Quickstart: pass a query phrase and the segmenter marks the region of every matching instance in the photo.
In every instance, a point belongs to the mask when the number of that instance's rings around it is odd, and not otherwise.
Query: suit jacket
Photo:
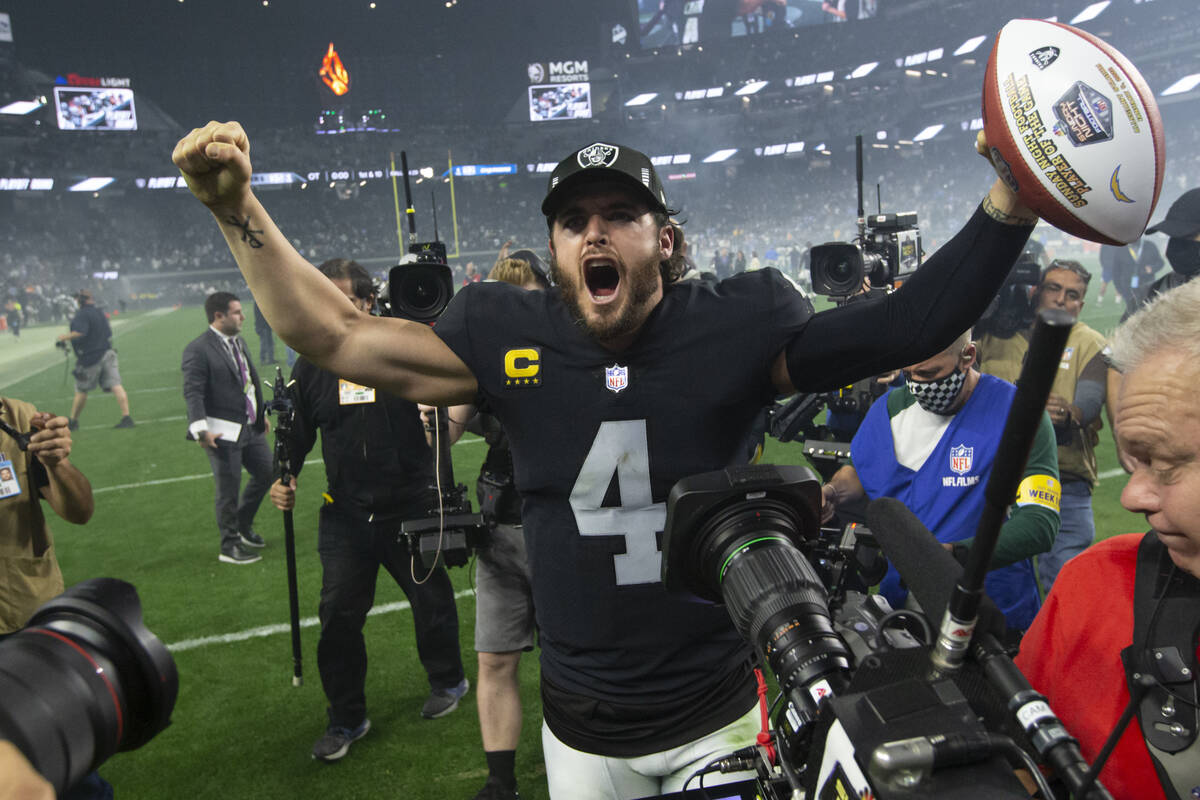
[[[187,408],[188,424],[207,417],[215,417],[240,423],[245,417],[245,398],[240,375],[230,352],[219,335],[209,328],[185,347],[182,358],[183,392]],[[264,431],[264,404],[261,383],[243,339],[239,335],[235,339],[246,362],[256,396],[257,413],[253,428],[257,431]],[[189,430],[187,438],[194,439]]]

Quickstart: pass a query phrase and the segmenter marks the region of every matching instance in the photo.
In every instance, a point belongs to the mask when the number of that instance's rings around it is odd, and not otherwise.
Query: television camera
[[[402,523],[401,532],[413,556],[419,559],[425,568],[432,568],[439,558],[448,566],[462,566],[466,564],[473,549],[487,546],[489,527],[482,514],[472,513],[466,485],[455,481],[451,457],[447,409],[437,408],[434,430],[437,449],[437,473],[438,506],[430,509],[428,517]],[[436,240],[436,217],[434,223],[435,241],[417,242],[415,217],[409,181],[406,152],[401,152],[409,235],[408,253],[389,272],[386,291],[380,293],[380,306],[386,315],[433,325],[448,305],[453,295],[453,281],[445,244]]]
[[[774,672],[782,693],[771,732],[760,736],[757,744],[713,760],[695,774],[755,771],[758,796],[772,800],[803,797],[949,798],[1026,798],[1030,794],[1013,771],[1023,767],[1045,797],[1055,796],[1031,753],[1078,798],[1101,800],[1111,797],[1095,780],[1101,764],[1088,768],[1078,744],[1012,662],[996,637],[1004,633],[1003,617],[983,595],[983,583],[1005,513],[1017,488],[1072,321],[1066,313],[1044,313],[1038,322],[986,490],[987,502],[964,570],[904,505],[887,498],[873,501],[867,513],[873,538],[910,587],[910,596],[941,622],[934,629],[917,610],[892,610],[884,599],[844,588],[828,576],[844,576],[851,557],[842,549],[820,549],[820,482],[808,468],[764,465],[734,468],[683,478],[669,492],[663,541],[662,578],[667,589],[725,605],[736,628]],[[815,565],[841,557],[842,570],[819,570]]]
[[[974,327],[975,338],[990,335],[999,339],[1006,339],[1030,328],[1034,321],[1035,311],[1031,301],[1032,290],[1040,283],[1042,268],[1037,255],[1032,249],[1026,248],[1013,266],[1000,289]]]
[[[869,281],[872,291],[882,292],[899,287],[919,266],[923,257],[917,212],[883,213],[877,187],[878,214],[865,216],[863,201],[863,159],[862,138],[859,134],[856,138],[857,214],[858,234],[854,242],[831,242],[813,247],[810,254],[810,275],[814,293],[830,297],[840,304],[862,293],[864,281]]]

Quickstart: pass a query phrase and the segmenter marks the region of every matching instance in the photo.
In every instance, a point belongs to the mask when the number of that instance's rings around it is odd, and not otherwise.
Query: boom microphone
[[[878,498],[867,505],[867,523],[887,558],[895,568],[930,620],[941,620],[962,572],[962,567],[949,551],[945,550],[914,513],[901,502],[892,498]],[[986,596],[979,610],[979,623],[982,629],[999,636],[1004,636],[1006,627],[1003,614]]]

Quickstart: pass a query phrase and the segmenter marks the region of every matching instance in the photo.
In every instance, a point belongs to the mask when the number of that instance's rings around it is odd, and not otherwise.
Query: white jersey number
[[[584,536],[624,536],[626,553],[614,555],[616,584],[629,585],[659,582],[661,558],[657,543],[657,533],[665,528],[666,504],[652,502],[647,439],[645,420],[602,422],[570,494],[570,503],[580,534]],[[615,472],[622,502],[620,507],[601,507],[602,502]]]

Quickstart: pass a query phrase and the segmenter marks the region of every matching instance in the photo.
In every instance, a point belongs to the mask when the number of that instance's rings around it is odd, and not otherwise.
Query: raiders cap
[[[1200,232],[1200,188],[1195,188],[1184,193],[1171,205],[1164,220],[1146,229],[1146,233],[1162,232],[1171,237],[1191,237]]]
[[[546,196],[540,209],[548,218],[552,217],[567,195],[567,189],[589,181],[607,180],[627,184],[640,190],[653,210],[666,212],[667,204],[662,184],[649,158],[639,151],[619,145],[597,142],[580,149],[558,163],[550,177]]]

